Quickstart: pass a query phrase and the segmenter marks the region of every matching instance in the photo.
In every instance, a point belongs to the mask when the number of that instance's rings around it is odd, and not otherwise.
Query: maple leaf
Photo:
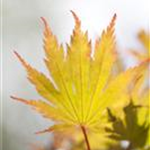
[[[145,119],[145,122],[141,125],[139,124],[138,119],[138,110],[139,108],[133,105],[132,101],[129,105],[124,108],[125,120],[124,120],[120,118],[115,117],[109,109],[109,115],[113,124],[113,129],[107,129],[108,132],[111,132],[110,138],[121,141],[129,141],[129,143],[131,144],[130,148],[132,145],[132,149],[143,147],[143,149],[147,141],[149,128],[149,125],[146,120],[147,116]],[[148,113],[147,114],[148,116]]]
[[[150,42],[149,33],[147,33],[143,30],[141,30],[138,34],[138,39],[143,46],[145,51],[145,53],[141,53],[136,51],[137,50],[131,50],[130,53],[136,58],[140,61],[146,60],[146,59],[150,58],[150,54],[149,56],[150,50],[149,44]]]
[[[139,148],[146,149],[146,146],[149,146],[149,128],[150,124],[149,117],[149,90],[144,90],[144,94],[143,92],[141,96],[139,93],[140,89],[142,84],[143,78],[139,78],[141,79],[138,79],[134,88],[131,93],[130,99],[131,99],[130,103],[126,106],[124,107],[123,111],[123,115],[121,115],[121,112],[119,117],[109,109],[108,110],[109,121],[112,122],[112,128],[106,128],[107,132],[110,133],[111,133],[109,137],[118,141],[128,141],[129,143],[129,147],[126,149],[130,149],[130,150]]]
[[[42,18],[45,26],[44,37],[44,48],[46,56],[45,63],[50,73],[51,79],[47,77],[32,67],[16,52],[15,53],[25,68],[28,74],[28,78],[35,87],[37,91],[46,101],[42,100],[27,100],[13,96],[11,97],[14,99],[22,102],[30,106],[45,117],[55,121],[55,125],[52,126],[45,130],[37,133],[40,133],[67,129],[75,127],[81,127],[85,137],[87,140],[86,133],[87,130],[101,130],[101,127],[105,125],[107,119],[103,116],[106,114],[106,108],[115,106],[120,103],[119,98],[127,89],[130,83],[135,80],[140,76],[142,71],[145,67],[145,64],[131,68],[117,75],[112,81],[108,82],[116,58],[115,55],[115,43],[114,28],[116,17],[116,15],[114,15],[107,29],[103,31],[102,35],[96,41],[95,47],[95,51],[93,57],[91,55],[92,51],[91,46],[91,42],[89,41],[87,32],[83,32],[81,29],[81,23],[79,19],[73,11],[72,13],[75,20],[75,27],[73,31],[73,35],[71,37],[71,42],[67,46],[67,54],[68,55],[64,56],[64,50],[62,46],[58,44],[57,38],[52,33],[45,19]]]

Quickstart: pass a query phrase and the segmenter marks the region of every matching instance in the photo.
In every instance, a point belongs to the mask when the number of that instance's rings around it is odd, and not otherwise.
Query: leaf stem
[[[81,126],[81,127],[84,137],[87,148],[87,150],[91,150],[88,138],[85,127],[83,126]]]

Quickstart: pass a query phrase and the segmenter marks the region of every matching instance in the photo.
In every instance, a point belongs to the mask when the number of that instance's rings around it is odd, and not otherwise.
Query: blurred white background
[[[89,36],[93,39],[99,35],[108,24],[114,13],[117,13],[116,34],[120,52],[125,55],[125,49],[135,48],[140,46],[136,38],[136,33],[141,29],[148,30],[149,16],[149,4],[148,0],[77,0],[3,0],[3,24],[3,95],[3,150],[29,150],[29,143],[33,143],[38,141],[43,144],[51,141],[50,134],[40,135],[38,136],[33,133],[37,131],[46,128],[51,124],[51,122],[42,118],[29,108],[10,99],[10,95],[16,95],[19,97],[34,99],[39,98],[33,87],[26,78],[26,72],[13,54],[13,50],[17,50],[29,63],[47,74],[47,72],[43,62],[44,55],[42,39],[43,37],[42,30],[43,32],[43,25],[40,19],[41,16],[45,17],[49,23],[54,33],[58,37],[60,42],[66,43],[68,41],[73,28],[74,22],[70,10],[75,11],[81,20],[83,29],[89,31]],[[134,62],[133,58],[127,57],[126,60],[128,65]]]

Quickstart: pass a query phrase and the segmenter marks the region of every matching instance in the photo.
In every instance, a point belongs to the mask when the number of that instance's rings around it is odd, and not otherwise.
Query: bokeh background
[[[148,0],[75,0],[3,0],[2,12],[1,17],[3,17],[3,90],[3,103],[2,107],[3,109],[3,150],[30,150],[30,143],[37,143],[45,145],[53,141],[52,134],[47,134],[36,136],[34,132],[47,128],[52,122],[44,119],[27,107],[10,99],[10,95],[15,95],[26,98],[33,99],[39,98],[31,84],[27,81],[25,71],[16,58],[13,53],[13,50],[17,50],[28,62],[40,70],[48,74],[43,62],[44,54],[42,37],[43,39],[43,25],[40,19],[41,16],[45,17],[49,23],[54,33],[58,37],[59,41],[64,43],[68,42],[73,28],[74,22],[70,10],[75,11],[82,21],[83,30],[88,30],[90,37],[93,41],[97,37],[108,24],[114,13],[117,13],[116,33],[119,50],[125,60],[126,66],[134,65],[135,61],[132,57],[127,56],[127,50],[131,48],[137,48],[141,47],[136,38],[137,32],[141,29],[148,30],[149,24],[149,4]]]

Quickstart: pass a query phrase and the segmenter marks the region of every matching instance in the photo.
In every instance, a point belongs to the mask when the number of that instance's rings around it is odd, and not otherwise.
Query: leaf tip
[[[35,132],[36,135],[43,134],[47,132],[51,132],[53,130],[50,130],[49,128],[41,131],[39,131]]]
[[[49,27],[48,26],[46,19],[43,17],[41,17],[42,22],[43,21],[45,28]]]
[[[113,19],[114,20],[116,20],[117,16],[116,12],[115,14],[114,12]]]
[[[27,68],[28,68],[28,65],[22,57],[15,51],[14,52],[14,53],[19,60],[22,64],[24,66]]]
[[[22,102],[26,104],[30,104],[29,103],[28,101],[21,98],[16,97],[14,96],[10,96],[11,99]]]
[[[76,28],[80,28],[81,24],[81,21],[80,20],[74,11],[70,10],[70,11],[72,14],[74,18],[76,24]]]
[[[115,13],[112,18],[110,24],[108,28],[108,30],[112,30],[114,28],[116,19],[117,19],[117,14]]]
[[[10,96],[11,99],[16,100],[16,97],[14,96]]]

